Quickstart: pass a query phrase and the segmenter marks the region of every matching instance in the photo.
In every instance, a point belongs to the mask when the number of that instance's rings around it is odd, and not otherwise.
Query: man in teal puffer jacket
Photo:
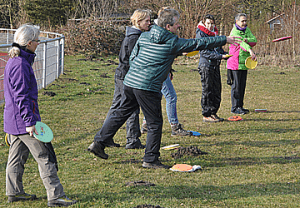
[[[186,39],[178,38],[176,34],[177,30],[180,26],[179,21],[179,13],[173,9],[166,9],[159,15],[158,22],[158,26],[154,25],[150,31],[142,33],[133,50],[130,57],[130,68],[124,79],[124,93],[121,99],[121,105],[104,123],[101,129],[94,138],[94,142],[87,149],[102,159],[107,159],[108,155],[104,153],[104,148],[113,142],[113,137],[118,130],[132,113],[132,112],[141,107],[146,119],[148,129],[144,161],[142,166],[146,168],[167,168],[168,166],[162,164],[158,159],[160,155],[159,151],[161,142],[162,128],[163,121],[161,107],[161,96],[160,92],[164,81],[170,72],[171,66],[176,56],[186,52],[218,47],[229,43],[240,42],[234,37],[229,37],[221,36],[208,38],[194,39]]]

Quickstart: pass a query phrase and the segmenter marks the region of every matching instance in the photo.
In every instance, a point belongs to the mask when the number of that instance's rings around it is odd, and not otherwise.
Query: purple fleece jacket
[[[33,70],[31,66],[34,61],[35,54],[30,53],[20,49],[21,53],[18,57],[10,58],[7,63],[4,74],[4,94],[5,98],[4,121],[4,132],[14,135],[26,134],[26,127],[31,126],[36,124],[36,121],[41,121],[37,100],[38,98],[38,93],[37,84]]]

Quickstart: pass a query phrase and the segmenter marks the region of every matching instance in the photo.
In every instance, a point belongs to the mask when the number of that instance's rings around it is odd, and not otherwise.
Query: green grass
[[[176,60],[173,67],[176,71],[173,82],[178,95],[178,119],[187,129],[202,132],[202,137],[172,137],[164,106],[163,111],[164,120],[162,146],[177,143],[185,147],[195,145],[210,154],[196,157],[185,157],[174,160],[171,155],[175,150],[161,152],[161,160],[166,164],[184,163],[203,166],[203,170],[192,173],[179,173],[168,170],[149,170],[141,167],[144,150],[125,150],[126,134],[124,127],[119,130],[115,137],[115,142],[120,143],[122,148],[107,148],[108,160],[99,159],[85,150],[92,141],[95,134],[101,127],[111,103],[114,89],[114,72],[116,65],[107,66],[109,58],[117,62],[116,57],[105,57],[103,61],[76,61],[79,57],[65,57],[65,73],[46,89],[40,90],[39,103],[42,120],[52,128],[55,138],[53,142],[59,162],[59,177],[68,196],[79,201],[74,207],[134,207],[141,204],[149,204],[172,208],[191,207],[299,207],[300,199],[299,163],[300,159],[300,111],[299,107],[300,93],[300,68],[283,68],[260,66],[255,70],[249,70],[245,99],[245,107],[250,109],[250,114],[242,116],[244,120],[240,122],[226,122],[213,124],[203,123],[200,104],[201,94],[201,85],[199,73],[192,70],[197,68],[198,59],[182,57]],[[34,202],[18,202],[11,205],[6,203],[5,188],[5,169],[8,153],[8,147],[0,145],[0,168],[1,174],[0,207],[46,207],[46,192],[39,175],[37,165],[31,156],[27,162],[23,179],[26,192],[36,194],[40,199]],[[226,70],[223,64],[221,70],[223,88],[221,105],[218,115],[227,119],[230,115],[230,88],[226,83]],[[148,181],[156,185],[148,187],[128,187],[124,183],[139,180]],[[257,108],[268,108],[268,113],[254,113]],[[43,95],[44,90],[57,93],[54,97]],[[1,133],[0,143],[4,144],[4,133]],[[142,135],[141,140],[145,145],[146,135]],[[103,78],[104,73],[111,78]],[[141,122],[144,115],[140,115]],[[80,84],[85,82],[91,85]],[[162,105],[165,106],[165,98]]]

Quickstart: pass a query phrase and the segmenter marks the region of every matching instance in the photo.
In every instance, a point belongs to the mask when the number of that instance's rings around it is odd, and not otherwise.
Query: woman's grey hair
[[[40,35],[40,31],[38,26],[29,24],[24,24],[18,28],[14,35],[14,42],[18,44],[22,47],[26,47],[29,42],[33,40],[38,39],[39,35]],[[11,58],[13,58],[19,56],[20,52],[20,49],[17,47],[12,47],[12,48],[8,53]]]
[[[158,17],[158,22],[157,20],[158,26],[165,28],[167,24],[171,25],[172,27],[176,21],[175,17],[177,17],[177,21],[180,17],[180,15],[178,11],[174,9],[165,9],[161,11]]]
[[[247,14],[243,13],[238,13],[235,17],[235,21],[240,20],[240,17],[243,16],[247,18]]]

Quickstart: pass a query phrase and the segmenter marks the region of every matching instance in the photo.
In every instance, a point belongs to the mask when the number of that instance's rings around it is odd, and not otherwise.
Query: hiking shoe
[[[8,203],[14,202],[17,201],[22,201],[33,200],[37,199],[36,195],[32,195],[25,193],[23,194],[12,196],[8,196]]]
[[[140,140],[138,139],[136,142],[132,143],[127,143],[125,147],[125,149],[144,149],[145,147],[145,145],[142,145]]]
[[[223,122],[224,120],[224,118],[221,118],[216,114],[210,116],[216,119],[220,121],[218,122]]]
[[[244,114],[248,114],[250,111],[248,109],[242,108],[241,109],[246,113]]]
[[[147,133],[148,129],[147,128],[147,123],[143,123],[141,127],[141,134],[143,134]]]
[[[171,124],[171,128],[172,130],[171,136],[191,136],[192,134],[192,132],[184,130],[183,127],[183,125],[179,123],[175,124]]]
[[[103,159],[108,159],[108,155],[106,154],[105,154],[104,150],[104,146],[96,142],[94,142],[88,147],[88,151],[92,152],[94,154],[99,157]]]
[[[162,164],[159,160],[156,160],[156,161],[149,163],[151,162],[143,162],[142,167],[145,168],[151,168],[156,169],[160,168],[169,169],[170,167],[170,166]]]
[[[76,200],[72,200],[67,197],[68,196],[65,196],[61,197],[57,199],[48,201],[47,205],[49,206],[47,207],[59,207],[63,206],[66,207],[77,203],[77,201]]]
[[[231,113],[244,115],[245,113],[246,115],[245,111],[243,111],[241,107],[236,108],[233,112],[232,110]]]
[[[120,147],[120,144],[116,143],[113,142],[112,144],[108,144],[107,147]]]

